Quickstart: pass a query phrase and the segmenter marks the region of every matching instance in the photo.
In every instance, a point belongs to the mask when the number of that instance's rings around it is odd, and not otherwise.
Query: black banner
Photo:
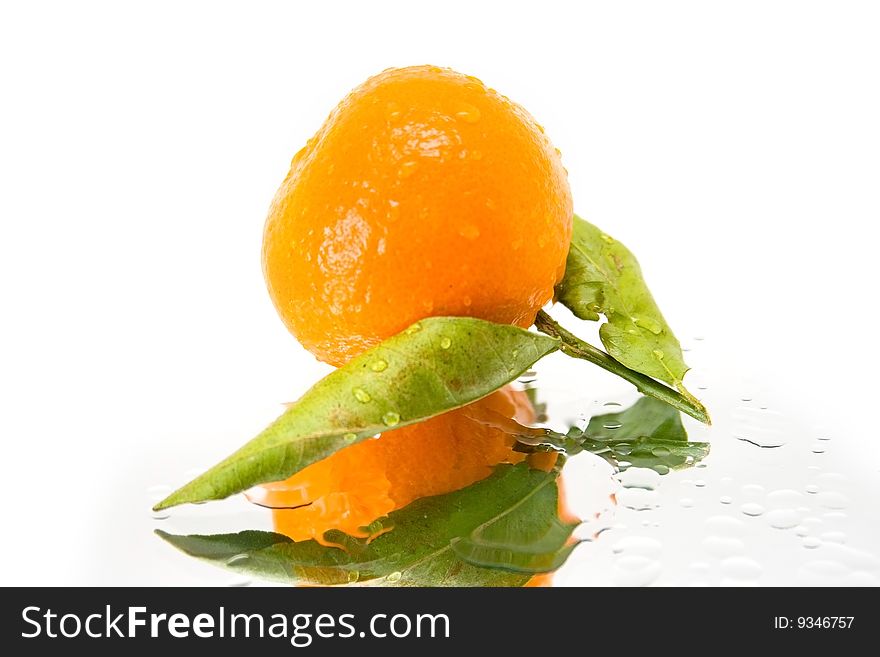
[[[189,654],[194,650],[233,654],[252,647],[264,654],[287,654],[303,651],[314,654],[338,654],[344,650],[378,650],[384,653],[414,655],[413,650],[459,649],[508,650],[517,655],[530,651],[614,649],[667,645],[673,650],[685,650],[690,642],[706,654],[716,648],[827,647],[841,649],[869,644],[879,625],[873,590],[753,589],[382,589],[375,588],[117,589],[84,588],[80,589],[5,589],[1,607],[2,647],[17,656],[32,648],[49,655],[66,648],[85,649],[89,655],[120,654],[128,645],[162,649],[163,654]]]

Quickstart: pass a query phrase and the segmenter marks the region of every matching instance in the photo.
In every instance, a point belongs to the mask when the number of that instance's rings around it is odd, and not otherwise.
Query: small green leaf
[[[515,466],[499,464],[490,477],[463,489],[448,494],[420,499],[389,515],[384,524],[395,528],[371,541],[355,538],[335,530],[326,533],[325,539],[341,547],[326,547],[314,541],[295,542],[279,534],[252,531],[214,536],[177,536],[157,531],[162,538],[189,555],[244,574],[294,584],[335,585],[369,581],[392,586],[521,586],[536,572],[548,572],[562,564],[575,545],[570,540],[574,525],[563,523],[558,516],[557,472],[534,471],[524,463]]]
[[[549,449],[563,451],[569,456],[586,450],[604,458],[617,468],[622,465],[651,468],[661,472],[689,467],[706,457],[710,450],[709,444],[702,442],[689,442],[679,411],[665,403],[650,397],[642,397],[632,406],[622,411],[592,417],[586,429],[571,428],[565,435],[545,428],[543,437],[536,435],[535,429],[529,429],[521,438],[523,451],[544,450]]]
[[[539,359],[558,348],[558,340],[507,325],[502,325],[471,318],[436,317],[423,320],[358,357],[318,382],[270,426],[239,450],[156,505],[157,510],[181,504],[221,499],[262,483],[282,480],[342,448],[389,429],[415,423],[480,399],[518,377]]]
[[[612,357],[632,369],[670,384],[691,399],[682,382],[688,367],[684,361],[680,345],[656,304],[642,276],[638,262],[630,251],[623,245],[580,217],[575,216],[573,235],[564,278],[557,287],[557,299],[581,319],[596,321],[603,315],[608,319],[600,328],[600,339]]]

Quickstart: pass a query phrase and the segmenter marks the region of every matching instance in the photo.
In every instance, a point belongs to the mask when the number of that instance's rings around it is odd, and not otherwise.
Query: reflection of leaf
[[[688,396],[681,381],[688,369],[683,359],[680,345],[656,304],[642,276],[638,262],[626,247],[581,218],[575,215],[573,237],[567,261],[565,276],[557,288],[557,299],[581,319],[597,321],[603,314],[607,320],[600,328],[601,341],[612,357],[634,370],[669,383]]]
[[[557,349],[557,340],[512,326],[495,324],[472,318],[439,317],[423,320],[358,357],[318,382],[275,422],[235,453],[162,501],[154,508],[161,509],[184,503],[221,499],[261,483],[281,480],[345,447],[393,427],[411,424],[480,399],[517,377],[543,356]]]
[[[679,411],[664,403],[648,397],[643,397],[625,411],[592,417],[585,431],[588,444],[598,448],[605,447],[608,451],[602,452],[585,444],[585,448],[618,463],[628,463],[632,466],[652,468],[660,471],[691,466],[709,454],[709,443],[689,442]]]
[[[520,438],[525,445],[524,450],[546,448],[564,451],[569,455],[586,450],[603,457],[616,467],[636,466],[654,469],[662,473],[674,469],[690,467],[707,456],[710,448],[708,443],[698,442],[689,442],[679,411],[660,401],[649,397],[642,397],[632,406],[622,411],[592,417],[585,431],[574,427],[565,435],[548,429],[540,430],[528,429]]]
[[[395,528],[371,541],[352,537],[335,530],[326,533],[325,539],[344,548],[325,547],[314,541],[295,542],[279,534],[253,531],[215,536],[177,536],[158,531],[161,537],[187,554],[239,572],[293,584],[331,585],[373,580],[398,586],[520,586],[535,573],[556,569],[574,548],[569,541],[574,526],[563,523],[558,516],[557,472],[534,470],[522,465],[498,465],[491,476],[464,489],[444,495],[420,499],[389,515],[385,523]]]

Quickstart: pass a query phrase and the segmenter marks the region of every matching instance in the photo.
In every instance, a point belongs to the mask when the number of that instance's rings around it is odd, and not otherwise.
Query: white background
[[[1,2],[0,27],[0,434],[4,504],[1,581],[5,584],[116,583],[101,566],[106,552],[153,538],[114,539],[108,527],[126,531],[128,514],[147,517],[147,504],[119,504],[138,497],[157,471],[176,484],[182,471],[208,464],[248,438],[325,371],[286,333],[267,298],[260,271],[260,243],[264,213],[293,156],[346,91],[385,67],[432,62],[475,75],[531,110],[563,153],[578,211],[635,250],[667,320],[685,336],[706,336],[719,351],[717,381],[728,367],[787,399],[804,426],[832,427],[846,453],[852,478],[877,479],[876,380],[876,225],[880,212],[880,6],[870,2],[444,2],[427,3]]]

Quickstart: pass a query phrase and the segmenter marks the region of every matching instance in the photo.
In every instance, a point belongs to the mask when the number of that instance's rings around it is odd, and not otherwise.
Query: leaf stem
[[[535,321],[535,327],[541,332],[561,340],[560,351],[570,356],[588,361],[618,376],[631,383],[644,395],[658,399],[706,424],[712,424],[706,408],[696,399],[690,398],[654,379],[629,368],[619,362],[603,351],[582,340],[562,327],[544,311],[540,310]]]

